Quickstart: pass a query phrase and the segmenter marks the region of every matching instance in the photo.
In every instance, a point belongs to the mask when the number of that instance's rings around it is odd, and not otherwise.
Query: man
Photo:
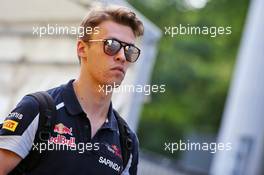
[[[136,135],[130,130],[132,141],[132,149],[129,161],[124,168],[122,164],[123,158],[121,153],[120,138],[120,131],[118,127],[117,118],[112,108],[111,99],[112,93],[105,93],[100,87],[106,87],[120,85],[130,64],[136,61],[141,51],[135,45],[135,39],[143,34],[143,24],[134,13],[124,8],[119,8],[110,9],[104,8],[91,11],[80,25],[85,28],[96,28],[96,33],[90,34],[86,34],[78,39],[77,44],[77,52],[80,63],[80,73],[77,79],[69,81],[67,84],[51,89],[47,91],[52,97],[56,106],[57,111],[54,128],[48,141],[54,144],[66,145],[69,147],[73,147],[82,143],[90,143],[89,147],[89,151],[78,151],[66,150],[68,151],[49,150],[34,169],[26,174],[38,175],[57,174],[87,174],[91,175],[96,174],[137,174],[138,154],[138,141]],[[35,136],[38,129],[39,115],[39,102],[31,96],[25,96],[18,104],[5,120],[0,131],[0,175],[7,174],[13,170],[29,153],[32,148]]]

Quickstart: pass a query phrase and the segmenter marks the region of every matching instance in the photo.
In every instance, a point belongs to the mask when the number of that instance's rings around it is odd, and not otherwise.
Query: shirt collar
[[[64,85],[62,93],[62,97],[64,102],[65,107],[69,114],[75,116],[84,112],[78,100],[73,88],[73,81],[75,80],[71,80],[65,85]],[[111,101],[109,108],[106,122],[103,124],[102,129],[105,129],[118,130],[118,126],[116,118],[114,114],[112,106],[112,102]]]
[[[83,111],[75,94],[73,87],[73,81],[75,80],[71,80],[63,87],[62,96],[64,103],[65,106],[68,112],[72,115],[77,115],[81,113],[83,113]]]

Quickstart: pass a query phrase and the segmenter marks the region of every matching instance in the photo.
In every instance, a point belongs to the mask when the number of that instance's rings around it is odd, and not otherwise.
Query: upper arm
[[[4,175],[9,173],[12,169],[14,169],[22,159],[22,158],[15,153],[8,150],[2,149],[0,149],[0,175]]]

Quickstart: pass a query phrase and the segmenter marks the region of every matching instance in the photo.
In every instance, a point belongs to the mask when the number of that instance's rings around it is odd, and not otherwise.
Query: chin
[[[122,82],[123,81],[115,81],[110,84],[114,87],[112,88],[116,88],[120,86]]]
[[[114,80],[108,81],[104,84],[112,86],[114,88],[115,88],[121,85],[122,81],[123,80],[118,79],[120,80]]]

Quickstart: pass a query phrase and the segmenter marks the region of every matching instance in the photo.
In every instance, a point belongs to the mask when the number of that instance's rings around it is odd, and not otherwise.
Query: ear
[[[86,59],[87,57],[87,49],[86,48],[87,46],[84,41],[80,40],[78,40],[77,43],[77,55],[82,59]]]

